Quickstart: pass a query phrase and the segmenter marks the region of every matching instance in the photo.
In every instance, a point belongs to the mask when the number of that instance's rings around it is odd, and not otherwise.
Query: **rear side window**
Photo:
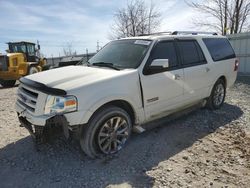
[[[191,41],[187,40],[189,41],[178,41],[178,45],[182,58],[182,64],[186,67],[191,66],[198,65],[206,63],[205,57],[204,56],[199,45],[198,45],[196,41],[190,40]]]
[[[153,61],[155,59],[168,59],[169,61],[169,67],[176,67],[178,65],[178,61],[176,52],[175,48],[174,43],[173,41],[165,41],[157,44],[157,45],[154,49],[151,57],[151,61]]]
[[[204,38],[203,40],[205,44],[208,49],[213,60],[214,61],[219,61],[224,60],[231,59],[236,57],[233,49],[229,42],[226,38]]]

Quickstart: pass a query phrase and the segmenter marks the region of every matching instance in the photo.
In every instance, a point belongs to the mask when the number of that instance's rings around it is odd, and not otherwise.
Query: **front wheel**
[[[131,131],[132,126],[130,117],[126,111],[118,107],[112,106],[104,108],[95,114],[91,119],[88,124],[83,126],[81,134],[80,143],[82,149],[89,157],[94,158],[100,156],[101,154],[108,155],[113,154],[117,152],[123,148],[129,138]]]
[[[215,84],[212,90],[210,97],[208,99],[207,105],[210,109],[214,110],[218,109],[223,105],[225,98],[226,93],[226,89],[225,82],[221,79],[219,79]]]
[[[5,88],[10,87],[14,87],[16,82],[16,80],[0,80],[0,84]]]
[[[31,66],[29,69],[29,74],[28,72],[29,75],[34,74],[39,72],[38,68],[34,66]]]

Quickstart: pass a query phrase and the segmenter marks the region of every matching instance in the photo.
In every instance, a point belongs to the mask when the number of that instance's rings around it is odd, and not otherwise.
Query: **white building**
[[[235,51],[236,55],[239,59],[240,61],[240,65],[239,72],[242,73],[246,74],[250,74],[250,32],[246,32],[248,33],[242,33],[230,35],[227,36],[229,39]]]

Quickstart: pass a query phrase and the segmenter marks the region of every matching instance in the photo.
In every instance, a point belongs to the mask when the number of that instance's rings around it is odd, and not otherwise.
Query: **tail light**
[[[234,71],[238,71],[239,66],[239,62],[240,63],[238,59],[236,59],[235,62]]]

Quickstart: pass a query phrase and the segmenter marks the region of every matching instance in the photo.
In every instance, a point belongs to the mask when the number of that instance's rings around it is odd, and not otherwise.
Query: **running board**
[[[199,109],[204,107],[206,104],[206,100],[203,100],[195,104],[182,109],[182,110],[177,111],[170,114],[164,117],[159,118],[146,123],[139,126],[135,126],[134,128],[139,127],[139,132],[135,131],[135,132],[140,133],[144,132],[145,131],[153,129],[170,122],[179,118],[187,115]],[[140,132],[140,130],[144,130],[142,131]]]

